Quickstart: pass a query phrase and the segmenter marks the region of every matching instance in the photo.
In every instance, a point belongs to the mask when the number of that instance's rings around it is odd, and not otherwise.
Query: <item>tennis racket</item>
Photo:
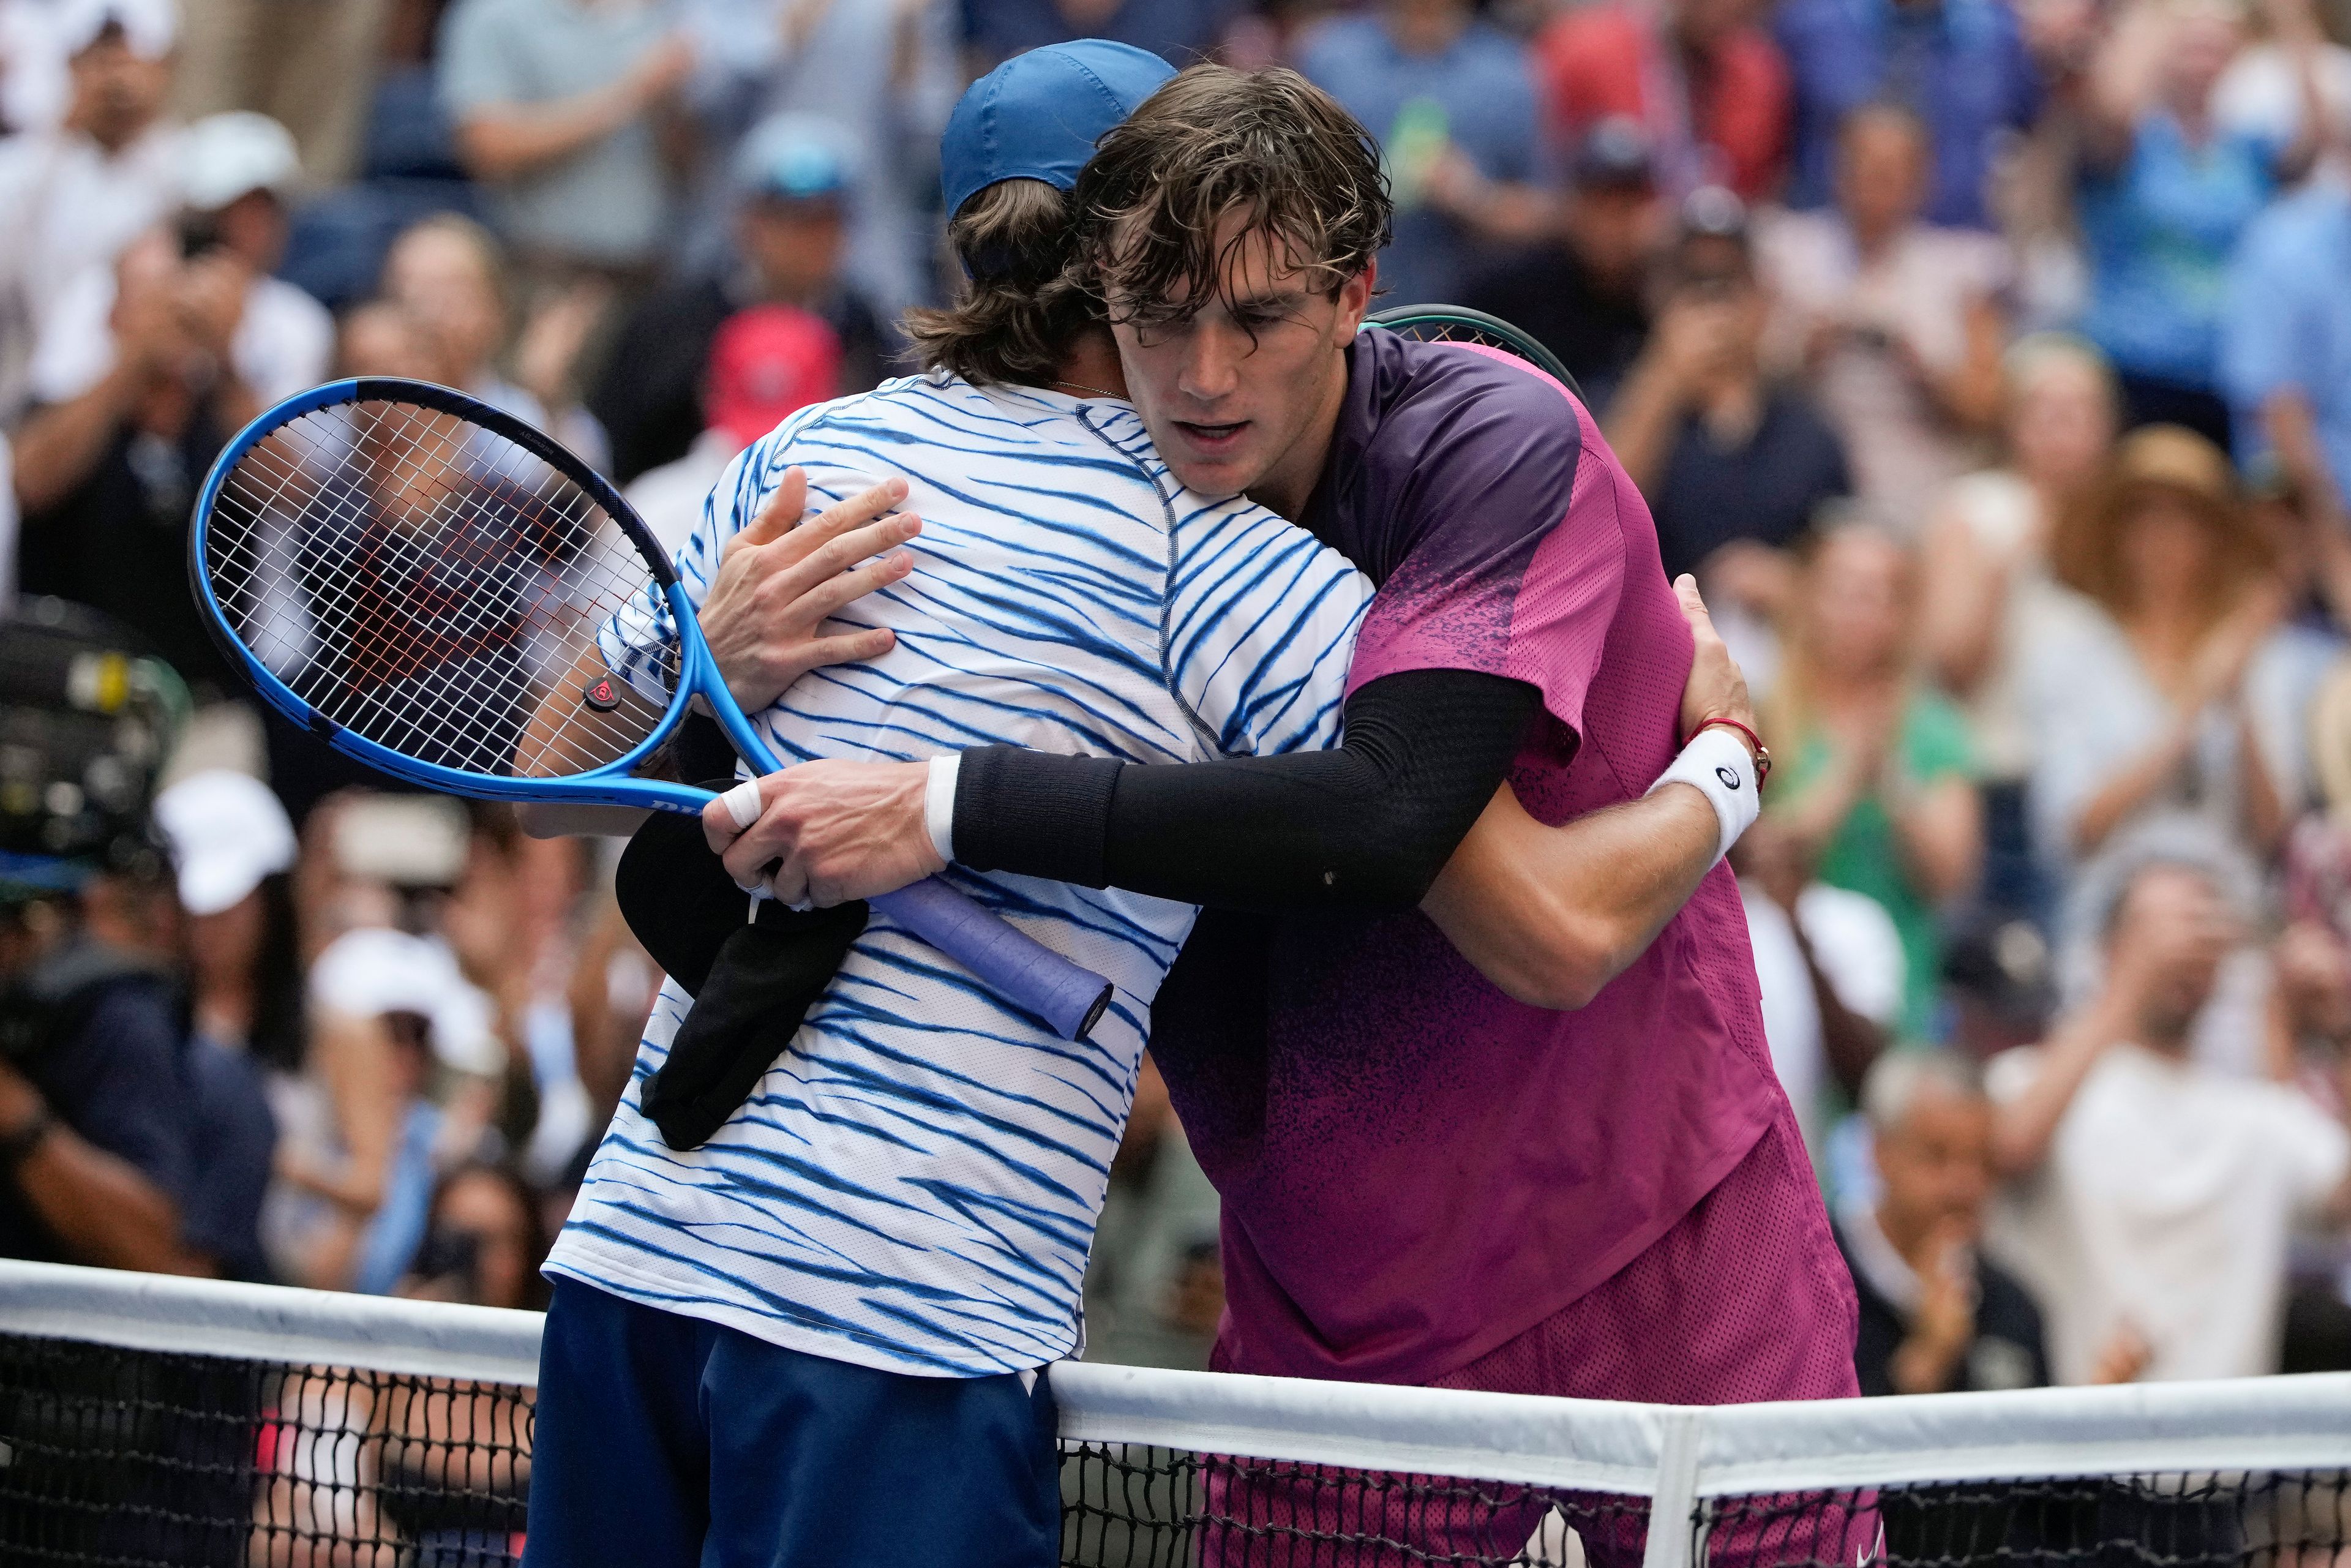
[[[595,803],[698,814],[710,792],[635,774],[699,698],[745,759],[763,774],[783,766],[727,692],[665,549],[613,488],[578,457],[528,424],[454,391],[419,382],[374,377],[328,383],[277,404],[240,433],[214,465],[198,498],[191,543],[191,585],[218,642],[266,702],[350,757],[417,786],[494,800]],[[1032,939],[935,878],[870,902],[1069,1040],[1082,1039],[1108,1005],[1109,983]],[[622,611],[673,637],[635,636],[624,647],[611,624]]]
[[[1553,352],[1521,329],[1495,316],[1456,305],[1400,305],[1370,315],[1366,322],[1420,340],[1469,343],[1506,352],[1529,362],[1565,386],[1581,403],[1590,406],[1575,379]]]

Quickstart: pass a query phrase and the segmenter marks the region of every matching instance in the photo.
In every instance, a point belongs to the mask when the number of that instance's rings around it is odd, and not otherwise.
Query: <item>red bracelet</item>
[[[1732,728],[1746,740],[1753,752],[1757,774],[1757,783],[1759,791],[1767,781],[1772,766],[1770,752],[1755,730],[1741,721],[1727,716],[1716,716],[1704,719],[1683,737],[1681,744],[1685,747],[1707,728],[1718,727]]]

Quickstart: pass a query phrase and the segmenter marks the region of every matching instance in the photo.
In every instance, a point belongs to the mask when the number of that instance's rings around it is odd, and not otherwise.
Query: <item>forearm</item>
[[[2262,742],[2250,715],[2241,711],[2238,720],[2239,768],[2245,802],[2246,826],[2254,842],[2265,852],[2274,850],[2283,840],[2288,828],[2286,807],[2267,764]]]
[[[1645,495],[1651,494],[1663,474],[1686,400],[1677,378],[1664,365],[1651,359],[1637,363],[1610,408],[1603,433],[1627,476]]]
[[[1915,790],[1891,812],[1902,864],[1911,882],[1928,903],[1944,903],[1971,890],[1981,867],[1983,846],[1981,805],[1972,783],[1951,778]]]
[[[625,80],[548,103],[507,105],[478,111],[464,120],[457,128],[458,146],[469,172],[478,178],[496,181],[517,177],[570,155],[617,132],[641,111],[637,97]]]
[[[2193,715],[2176,717],[2172,729],[2100,786],[2076,811],[2070,825],[2071,850],[2078,857],[2094,852],[2124,820],[2151,798],[2184,762],[2192,747],[2195,731]]]
[[[27,420],[14,440],[15,482],[19,507],[27,514],[39,512],[59,502],[89,475],[117,434],[128,407],[132,385],[129,368],[119,365],[87,393],[39,412]]]
[[[15,1171],[16,1186],[30,1208],[79,1261],[98,1266],[151,1272],[193,1274],[210,1270],[181,1243],[177,1206],[134,1165],[88,1142],[60,1124],[45,1134]]]
[[[2103,999],[2064,1025],[2044,1048],[2040,1073],[2021,1095],[1999,1107],[1995,1116],[1992,1147],[1995,1168],[2005,1176],[2022,1176],[2036,1168],[2045,1157],[2057,1127],[2085,1080],[2107,1044],[2127,1031]]]
[[[1678,785],[1548,829],[1528,814],[1507,788],[1499,791],[1420,905],[1459,951],[1504,993],[1530,1005],[1569,1009],[1583,1007],[1638,956],[1692,894],[1718,856],[1721,828],[1712,804],[1694,788]]]
[[[2005,400],[2004,347],[2008,338],[2007,323],[2000,311],[1986,301],[1971,302],[1966,312],[1966,353],[1959,366],[1938,379],[1934,392],[1948,418],[1965,431],[1987,431],[1997,425]]]
[[[1331,750],[1153,767],[998,747],[965,753],[954,809],[956,858],[972,869],[1012,872],[1225,908],[1276,912],[1321,909],[1404,910],[1417,904],[1499,784],[1541,701],[1531,686],[1499,677],[1453,671],[1415,671],[1371,682],[1349,701],[1344,744]]]
[[[2322,525],[2338,519],[2346,499],[2339,492],[2318,436],[2314,416],[2307,396],[2296,387],[2280,389],[2262,402],[2260,412],[2261,423],[2283,466],[2313,502],[2313,508]]]

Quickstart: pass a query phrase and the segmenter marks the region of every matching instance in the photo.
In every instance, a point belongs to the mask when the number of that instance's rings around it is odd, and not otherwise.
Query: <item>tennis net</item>
[[[1701,1410],[1201,1375],[1073,1363],[1052,1370],[1063,1433],[1063,1562],[1074,1568],[1369,1568],[1432,1563],[1605,1568],[1842,1568],[1874,1563],[2028,1568],[2351,1568],[2351,1375]],[[492,1568],[518,1561],[524,1539],[539,1319],[525,1313],[0,1262],[0,1563],[183,1568]]]

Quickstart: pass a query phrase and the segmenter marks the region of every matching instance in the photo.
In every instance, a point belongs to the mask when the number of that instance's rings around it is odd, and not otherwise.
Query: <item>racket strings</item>
[[[667,707],[610,674],[598,650],[598,636],[611,615],[636,601],[661,614],[650,565],[585,488],[521,446],[444,412],[399,402],[379,401],[319,409],[301,415],[247,452],[225,481],[208,528],[204,568],[234,634],[314,710],[357,735],[421,761],[481,774],[555,778],[608,765],[633,750],[658,728]],[[653,670],[664,689],[676,687],[674,645],[665,645]]]

